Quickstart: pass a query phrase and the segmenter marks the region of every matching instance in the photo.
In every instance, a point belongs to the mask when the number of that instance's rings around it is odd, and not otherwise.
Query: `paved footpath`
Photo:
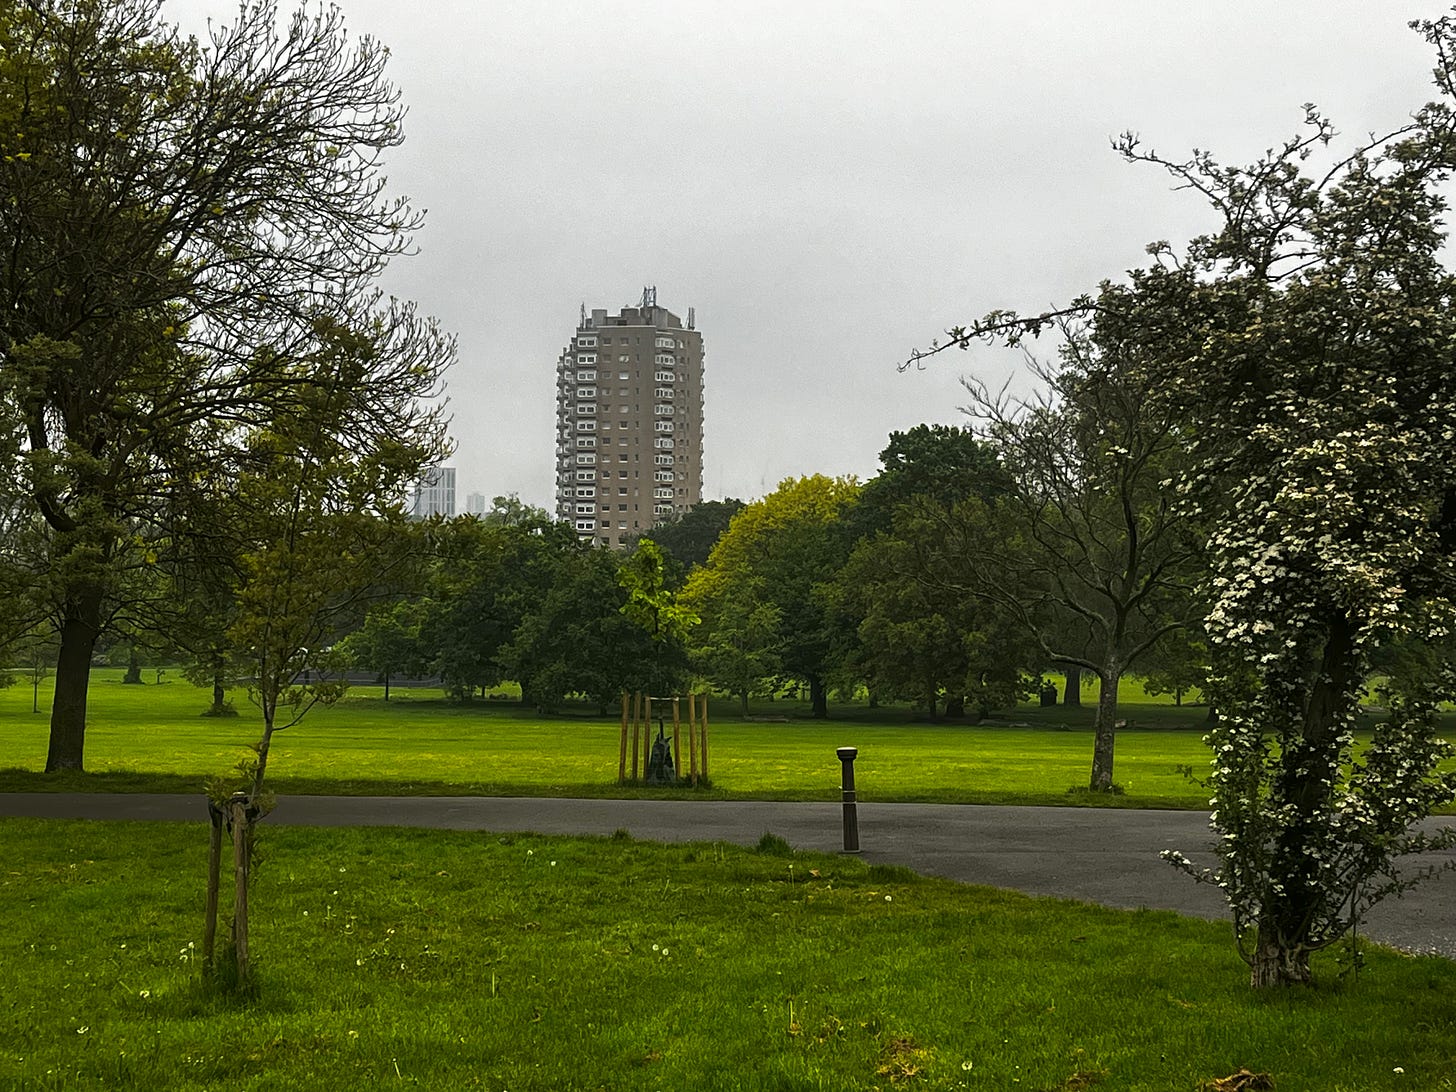
[[[924,804],[858,804],[859,840],[867,862],[902,864],[922,873],[1123,908],[1169,909],[1210,919],[1227,916],[1219,890],[1195,883],[1160,860],[1158,851],[1178,848],[1200,863],[1212,863],[1206,812]],[[357,797],[282,796],[267,822],[314,826],[374,825],[578,835],[608,835],[623,828],[639,839],[675,842],[722,841],[752,846],[766,830],[786,838],[795,848],[831,852],[843,848],[841,804],[814,803],[454,797]],[[1365,935],[1406,949],[1456,958],[1456,876],[1449,872],[1372,911]],[[0,816],[201,822],[206,812],[201,795],[91,794],[0,794]],[[1422,861],[1456,863],[1455,850]],[[1445,817],[1427,824],[1432,831],[1456,821]]]

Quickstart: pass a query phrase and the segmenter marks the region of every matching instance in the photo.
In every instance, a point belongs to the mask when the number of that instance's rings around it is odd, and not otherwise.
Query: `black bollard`
[[[836,752],[842,764],[842,788],[844,843],[844,853],[860,853],[857,825],[857,810],[853,763],[857,755],[857,747],[840,747]]]

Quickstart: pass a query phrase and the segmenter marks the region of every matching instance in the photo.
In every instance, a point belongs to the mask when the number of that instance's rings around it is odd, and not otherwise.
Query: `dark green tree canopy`
[[[86,682],[91,650],[113,612],[136,596],[135,574],[163,544],[179,558],[221,519],[218,499],[247,468],[250,437],[289,415],[307,417],[325,388],[343,409],[351,449],[380,477],[408,477],[443,448],[443,417],[430,408],[454,345],[408,305],[383,298],[373,286],[389,259],[407,249],[419,218],[404,199],[386,196],[380,157],[402,139],[399,97],[383,75],[387,50],[368,37],[349,40],[337,8],[280,18],[275,0],[243,5],[232,24],[215,24],[206,43],[184,38],[161,18],[158,0],[38,0],[0,11],[0,230],[7,257],[0,269],[0,438],[14,437],[4,477],[12,496],[46,526],[49,577],[61,639],[48,768],[81,766],[83,754]]]

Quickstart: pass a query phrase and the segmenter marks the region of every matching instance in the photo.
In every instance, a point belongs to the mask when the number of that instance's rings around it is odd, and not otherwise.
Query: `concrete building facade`
[[[410,518],[423,519],[436,515],[450,517],[455,516],[455,500],[456,472],[454,467],[440,466],[426,469],[411,495],[409,509]]]
[[[703,488],[704,350],[691,308],[686,322],[656,303],[655,289],[647,288],[638,306],[623,306],[618,314],[583,308],[575,334],[557,359],[557,516],[572,523],[581,537],[614,548],[701,501]]]

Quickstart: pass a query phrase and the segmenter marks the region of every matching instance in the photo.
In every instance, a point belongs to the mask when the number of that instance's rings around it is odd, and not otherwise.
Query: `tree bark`
[[[945,716],[948,718],[962,718],[965,714],[965,699],[964,695],[953,695],[947,697],[945,705]]]
[[[746,718],[749,714],[749,691],[745,688],[739,691],[742,715]]]
[[[101,591],[89,590],[78,594],[67,603],[60,633],[46,772],[83,769],[88,686],[91,660],[101,627]]]
[[[823,680],[816,676],[810,678],[811,715],[817,719],[827,719],[827,689]]]
[[[1307,985],[1311,982],[1310,955],[1306,949],[1287,947],[1282,941],[1276,928],[1261,919],[1257,932],[1255,953],[1251,965],[1250,984],[1256,989],[1297,985]]]
[[[1063,704],[1067,706],[1081,706],[1080,692],[1082,671],[1080,667],[1067,666],[1064,673],[1066,684],[1064,689]]]
[[[1094,738],[1094,750],[1090,781],[1090,790],[1098,792],[1110,792],[1112,788],[1114,751],[1120,672],[1115,666],[1099,676],[1100,682],[1098,708]]]
[[[1310,687],[1298,740],[1287,743],[1277,794],[1293,812],[1293,819],[1282,824],[1274,847],[1270,873],[1280,884],[1266,898],[1259,918],[1255,953],[1251,968],[1251,983],[1256,987],[1309,983],[1310,979],[1308,942],[1312,928],[1328,917],[1330,905],[1344,901],[1346,891],[1325,889],[1307,850],[1312,830],[1328,821],[1334,773],[1339,763],[1339,729],[1359,668],[1354,626],[1344,614],[1337,614],[1330,622],[1319,668]]]
[[[129,653],[128,669],[122,681],[126,684],[142,684],[141,667],[138,653],[133,643]]]
[[[390,687],[391,677],[390,673],[386,671],[383,675],[384,693],[384,700],[387,702],[390,698]]]

